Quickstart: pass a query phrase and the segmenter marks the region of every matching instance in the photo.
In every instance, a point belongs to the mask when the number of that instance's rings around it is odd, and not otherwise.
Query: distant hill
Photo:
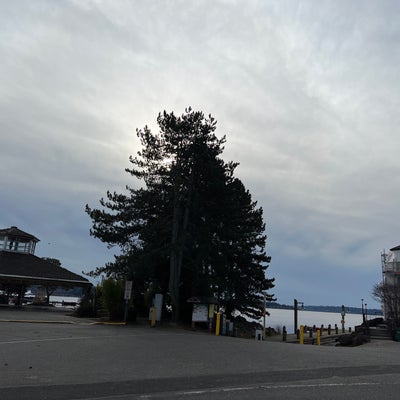
[[[342,306],[314,306],[310,305],[303,308],[298,308],[303,310],[310,311],[327,312],[338,313],[340,314],[342,310]],[[267,308],[276,309],[289,309],[293,310],[295,306],[282,304],[271,302],[267,303]],[[362,309],[355,307],[346,307],[346,313],[357,314],[362,314]],[[369,316],[382,316],[382,309],[368,309],[367,311]]]

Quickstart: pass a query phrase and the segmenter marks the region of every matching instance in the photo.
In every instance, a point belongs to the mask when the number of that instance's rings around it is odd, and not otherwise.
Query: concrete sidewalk
[[[250,384],[256,389],[264,385],[274,392],[268,397],[281,399],[360,398],[348,396],[348,390],[360,390],[359,383],[364,385],[374,379],[380,381],[391,378],[398,382],[400,367],[399,362],[400,346],[397,342],[371,343],[359,347],[295,346],[280,341],[278,336],[272,340],[260,341],[223,336],[217,336],[204,332],[187,330],[166,325],[154,328],[140,323],[124,327],[74,323],[57,324],[0,323],[0,385],[1,399],[38,400],[49,398],[55,400],[117,398],[188,399],[188,393],[195,393],[199,390],[208,390],[207,394],[198,399],[265,399],[265,389],[257,398],[252,391],[246,392]],[[1,308],[0,316],[3,320],[62,321],[82,321],[62,312],[6,310]],[[381,397],[363,396],[370,399],[378,398],[397,399],[386,394],[393,388],[380,385],[378,389]],[[286,390],[299,390],[299,383],[304,384],[301,395],[286,396]],[[240,390],[234,398],[230,389],[239,387]],[[326,385],[327,392],[321,392],[321,384]],[[274,397],[280,390],[284,391],[280,397]],[[179,391],[179,396],[174,394],[174,390]],[[392,389],[398,394],[397,386]]]
[[[95,323],[99,319],[80,318],[72,316],[73,310],[65,308],[26,306],[21,307],[11,306],[6,306],[2,305],[0,308],[0,322],[8,322],[53,323],[75,324],[86,323],[84,324]]]

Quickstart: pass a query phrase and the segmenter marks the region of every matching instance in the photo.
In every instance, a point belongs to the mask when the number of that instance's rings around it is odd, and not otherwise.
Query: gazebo
[[[44,287],[48,292],[48,288],[61,287],[65,288],[80,287],[89,289],[92,285],[87,279],[45,259],[43,259],[34,255],[35,249],[39,239],[32,235],[19,229],[15,226],[4,229],[0,229],[0,289],[9,292],[19,293],[16,304],[21,304],[23,295],[28,286],[37,285]]]

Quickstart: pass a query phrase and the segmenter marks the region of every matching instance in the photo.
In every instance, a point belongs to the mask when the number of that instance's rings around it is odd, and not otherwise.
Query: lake
[[[299,310],[298,313],[298,326],[303,325],[311,326],[316,325],[317,327],[323,324],[326,328],[330,323],[332,328],[337,324],[340,330],[342,326],[341,323],[342,317],[340,313]],[[266,315],[266,327],[269,327],[282,330],[285,325],[288,333],[294,333],[294,311],[285,309],[268,309],[270,316]],[[347,313],[345,316],[345,327],[346,331],[350,326],[354,331],[354,327],[362,324],[362,314],[353,314]],[[368,316],[369,319],[376,317]],[[262,318],[261,323],[262,325]]]

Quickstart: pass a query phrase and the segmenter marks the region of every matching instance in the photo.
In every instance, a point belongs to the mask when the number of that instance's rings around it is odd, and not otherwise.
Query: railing
[[[392,261],[393,262],[388,262],[384,263],[382,267],[382,270],[385,274],[386,272],[393,273],[400,273],[400,262]]]

